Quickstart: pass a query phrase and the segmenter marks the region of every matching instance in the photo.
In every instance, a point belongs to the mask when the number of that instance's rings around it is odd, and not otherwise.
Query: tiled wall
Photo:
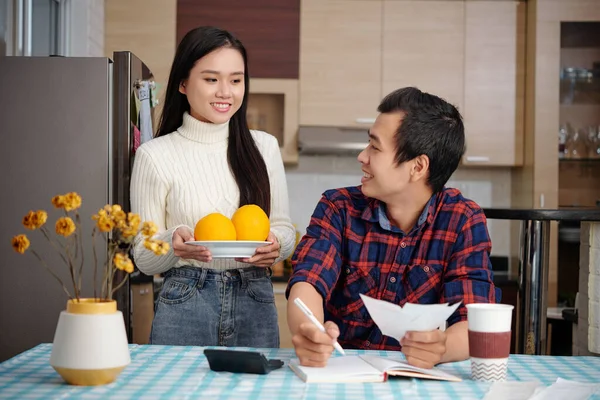
[[[298,166],[290,166],[286,170],[292,220],[297,226],[299,231],[304,234],[313,211],[323,192],[328,189],[360,184],[361,172],[359,163],[352,157],[301,156]],[[511,173],[509,168],[482,169],[464,168],[455,172],[448,185],[459,189],[467,197],[475,201],[482,207],[509,207],[511,196]],[[492,254],[499,256],[510,256],[510,225],[509,221],[489,220],[488,224],[493,245]]]

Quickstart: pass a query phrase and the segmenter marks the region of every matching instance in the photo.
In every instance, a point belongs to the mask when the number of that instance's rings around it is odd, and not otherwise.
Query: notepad
[[[462,379],[436,368],[430,369],[425,369],[412,366],[403,361],[375,356],[363,355],[358,356],[351,356],[335,357],[330,359],[326,367],[307,367],[299,365],[298,360],[293,360],[289,363],[289,367],[304,381],[308,383],[322,382],[331,383],[366,382],[382,382],[386,381],[388,376],[398,376],[458,382]]]

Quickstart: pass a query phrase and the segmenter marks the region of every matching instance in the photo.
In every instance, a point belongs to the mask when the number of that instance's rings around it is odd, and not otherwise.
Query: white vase
[[[131,361],[122,311],[117,311],[116,300],[87,299],[67,301],[67,310],[61,312],[55,333],[50,360],[51,365],[68,384],[89,386],[106,384],[113,382]]]

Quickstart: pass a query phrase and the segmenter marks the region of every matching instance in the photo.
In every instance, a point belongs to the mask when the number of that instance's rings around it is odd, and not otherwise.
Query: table
[[[258,399],[345,399],[349,400],[370,398],[383,399],[482,399],[491,384],[470,381],[470,361],[445,364],[439,368],[464,378],[463,382],[447,382],[394,378],[382,383],[320,384],[305,384],[286,366],[267,375],[217,373],[210,371],[201,347],[183,347],[139,345],[130,345],[132,362],[113,384],[94,387],[76,387],[65,384],[49,364],[51,344],[42,344],[0,364],[0,398],[29,399],[72,399],[76,398],[95,399],[188,399],[205,398]],[[509,380],[531,381],[535,379],[548,386],[556,381],[557,377],[582,382],[600,382],[600,357],[564,357],[511,355],[509,361]],[[259,349],[269,358],[283,359],[287,363],[293,356],[293,349]],[[348,355],[369,354],[401,358],[401,352],[347,350]],[[242,350],[253,350],[257,349],[238,348]],[[599,392],[594,399],[600,399]]]
[[[550,221],[600,221],[600,208],[594,207],[583,208],[565,207],[556,209],[510,209],[488,208],[483,210],[487,219],[499,219],[518,220],[522,221],[520,237],[519,266],[519,305],[515,348],[517,353],[543,355],[546,351],[546,330],[547,284],[549,265]]]

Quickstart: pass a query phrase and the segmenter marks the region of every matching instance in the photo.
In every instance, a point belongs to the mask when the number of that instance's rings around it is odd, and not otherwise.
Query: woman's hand
[[[270,232],[266,240],[272,242],[272,244],[257,248],[255,253],[252,257],[248,258],[237,258],[236,261],[251,264],[255,266],[262,267],[271,267],[280,254],[280,246],[279,242],[274,234]]]
[[[187,244],[184,243],[187,241],[195,241],[194,237],[191,231],[188,227],[183,226],[180,227],[173,233],[172,242],[174,254],[180,258],[196,260],[202,262],[208,262],[212,261],[212,256],[210,252],[206,247]]]

